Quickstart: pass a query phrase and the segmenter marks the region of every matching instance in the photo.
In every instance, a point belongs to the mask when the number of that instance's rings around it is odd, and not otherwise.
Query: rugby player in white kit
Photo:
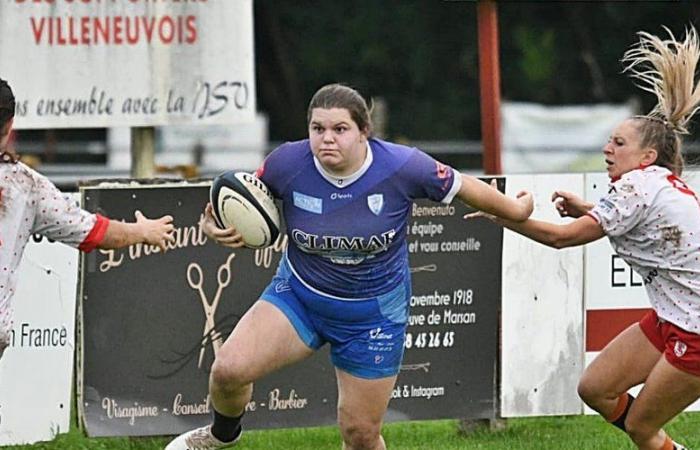
[[[696,31],[691,28],[680,42],[671,34],[664,40],[647,33],[640,33],[640,43],[626,53],[622,60],[633,77],[639,80],[642,88],[656,94],[659,103],[648,115],[631,117],[617,126],[603,150],[610,180],[609,191],[597,204],[588,203],[568,192],[555,191],[553,198],[560,215],[575,218],[572,222],[561,225],[530,219],[519,224],[482,213],[469,214],[465,217],[484,217],[548,246],[562,248],[585,244],[607,236],[613,248],[643,279],[652,309],[640,322],[629,327],[608,344],[585,371],[579,383],[578,392],[582,399],[611,423],[626,432],[639,449],[669,450],[685,448],[669,437],[661,428],[700,396],[700,207],[697,196],[680,177],[683,167],[680,136],[687,133],[687,124],[700,103],[700,93],[694,80],[700,49]],[[644,386],[636,399],[626,391],[642,382]]]

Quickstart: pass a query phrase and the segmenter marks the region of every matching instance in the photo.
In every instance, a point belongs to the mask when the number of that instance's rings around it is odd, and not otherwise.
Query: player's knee
[[[347,448],[354,450],[371,450],[375,449],[380,438],[380,433],[379,428],[368,426],[364,426],[357,424],[359,425],[350,426],[345,428],[341,428],[343,439]]]
[[[372,421],[347,418],[340,417],[339,421],[339,425],[344,442],[349,449],[356,450],[375,449],[380,438],[381,423],[373,423]]]
[[[625,431],[636,444],[644,444],[654,437],[659,430],[655,427],[649,425],[639,420],[633,415],[629,415],[625,421]]]
[[[216,358],[211,369],[210,379],[212,384],[216,389],[226,391],[231,390],[235,390],[253,381],[249,370],[242,364],[234,360],[225,360],[222,358]]]
[[[578,395],[585,403],[590,405],[593,401],[601,395],[598,383],[593,379],[591,377],[587,377],[585,373],[579,381],[577,388]]]

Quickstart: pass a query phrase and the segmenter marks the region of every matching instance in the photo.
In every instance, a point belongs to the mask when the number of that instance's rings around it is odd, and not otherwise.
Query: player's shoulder
[[[264,172],[272,171],[276,173],[279,171],[285,171],[292,167],[298,168],[301,162],[307,159],[311,162],[311,152],[308,139],[305,140],[286,142],[278,146],[266,157],[261,166],[256,173],[260,178]]]
[[[373,152],[378,152],[390,156],[401,156],[410,155],[420,150],[415,147],[403,144],[387,141],[374,137],[373,137],[368,140]]]
[[[407,145],[386,141],[376,138],[369,139],[369,144],[372,151],[374,160],[385,166],[396,168],[403,166],[414,157],[423,153],[418,148]]]
[[[302,154],[310,153],[310,144],[308,138],[303,140],[285,142],[276,147],[268,156],[268,158],[283,159],[287,159],[298,158]]]
[[[49,182],[46,177],[22,162],[15,163],[4,163],[0,164],[0,176],[4,178],[6,177],[11,180],[32,187],[44,183]]]
[[[668,179],[674,175],[666,168],[654,165],[633,170],[624,174],[617,180],[612,183],[615,188],[624,192],[629,190],[649,192],[657,191],[669,185]]]

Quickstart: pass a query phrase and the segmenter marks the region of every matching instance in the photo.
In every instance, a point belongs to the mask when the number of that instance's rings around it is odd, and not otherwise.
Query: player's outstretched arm
[[[524,221],[515,221],[502,218],[482,211],[464,215],[465,220],[482,217],[545,245],[558,249],[581,245],[597,240],[605,236],[603,229],[591,216],[583,215],[572,222],[565,224],[557,224],[528,218]],[[496,191],[496,180],[492,180],[490,189]],[[581,205],[581,209],[586,207]]]
[[[207,203],[204,213],[204,217],[202,223],[202,229],[206,236],[221,245],[232,248],[241,248],[244,244],[241,233],[240,235],[235,228],[222,229],[217,226],[213,214],[213,209],[211,203]]]
[[[555,207],[560,216],[576,218],[580,217],[586,214],[594,207],[594,203],[587,202],[574,194],[566,191],[561,191],[557,190],[552,195],[552,200],[555,204]]]
[[[136,222],[128,223],[114,220],[110,220],[102,240],[96,247],[103,249],[113,249],[120,248],[139,243],[143,243],[158,246],[162,251],[166,251],[166,244],[169,242],[174,242],[172,218],[169,214],[156,219],[148,219],[139,211],[135,212]]]
[[[472,176],[462,174],[462,185],[456,196],[465,203],[479,210],[491,215],[508,220],[519,222],[526,220],[533,211],[533,199],[531,193],[523,191],[519,192],[515,198],[508,197],[479,179]]]
[[[493,216],[488,217],[493,221],[509,229],[540,243],[554,248],[559,249],[581,245],[597,240],[605,236],[605,234],[599,224],[590,216],[585,215],[567,224],[558,224],[532,219],[528,219],[523,222],[516,222],[497,218]]]

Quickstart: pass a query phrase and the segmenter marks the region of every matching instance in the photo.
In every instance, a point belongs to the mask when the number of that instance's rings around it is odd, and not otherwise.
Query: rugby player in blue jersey
[[[381,428],[402,359],[411,288],[406,240],[407,225],[414,200],[425,198],[449,204],[455,197],[480,210],[513,221],[527,220],[534,206],[530,193],[519,193],[517,200],[505,196],[474,177],[463,175],[417,149],[372,138],[369,109],[363,97],[356,90],[336,83],[318,89],[307,110],[309,139],[283,144],[269,155],[256,174],[282,203],[289,244],[273,279],[257,301],[242,318],[217,355],[210,377],[210,391],[214,414],[214,424],[185,433],[171,442],[165,450],[219,449],[232,445],[241,437],[240,419],[251,396],[254,381],[280,368],[301,361],[328,342],[338,382],[338,420],[345,450],[385,449]],[[244,245],[235,229],[219,230],[214,223],[210,205],[206,205],[204,233],[221,244],[234,248]]]

